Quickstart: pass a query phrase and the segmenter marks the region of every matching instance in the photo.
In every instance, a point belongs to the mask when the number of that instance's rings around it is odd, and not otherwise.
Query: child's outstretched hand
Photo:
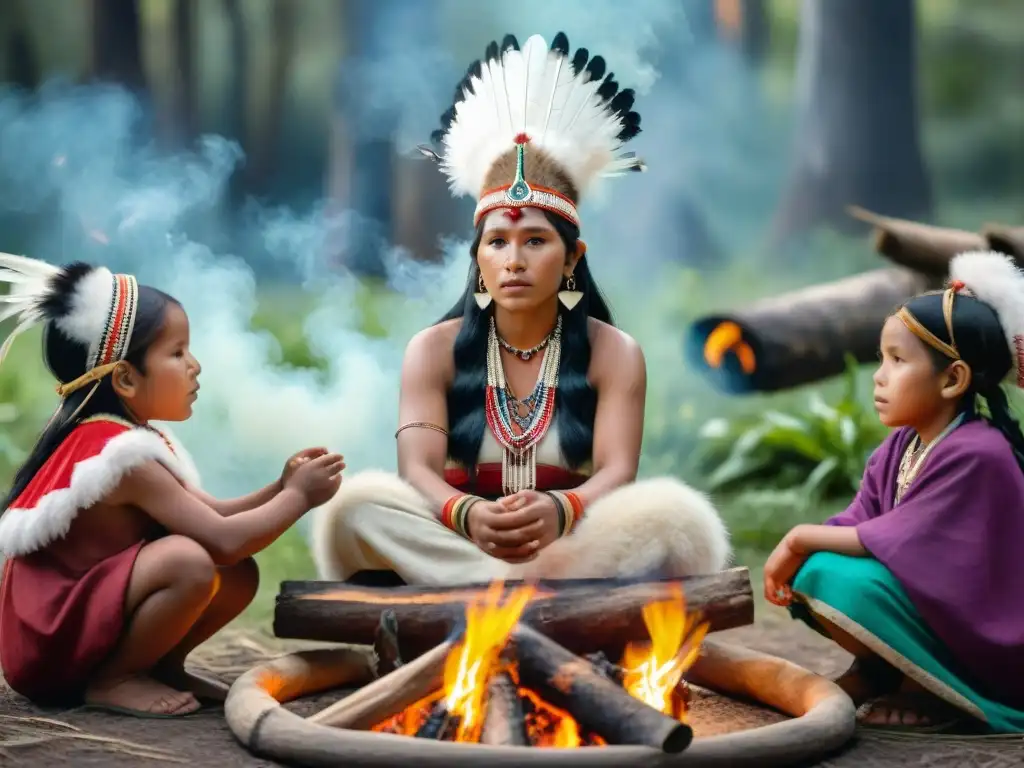
[[[298,467],[310,460],[327,454],[328,450],[323,447],[306,448],[296,453],[287,460],[281,475],[280,481],[282,489],[286,484],[289,479]]]
[[[792,603],[792,592],[790,584],[800,567],[806,559],[806,555],[796,551],[793,547],[788,534],[777,546],[770,555],[764,567],[764,580],[765,596],[768,601],[776,605],[785,607]]]
[[[341,482],[341,473],[345,466],[343,456],[335,453],[325,453],[299,462],[286,481],[284,487],[294,488],[304,494],[310,508],[320,506],[332,498],[339,489]]]

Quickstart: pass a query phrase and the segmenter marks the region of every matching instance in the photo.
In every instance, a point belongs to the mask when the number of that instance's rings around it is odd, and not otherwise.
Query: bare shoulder
[[[621,363],[644,366],[644,357],[642,349],[637,341],[627,333],[613,326],[590,317],[589,322],[589,332],[592,348],[592,356],[596,357],[617,359]]]
[[[591,318],[589,322],[589,334],[591,342],[591,377],[595,384],[610,377],[615,380],[627,379],[642,382],[646,380],[646,364],[642,348],[636,340],[626,332],[604,322]]]
[[[407,344],[403,363],[404,377],[408,380],[428,378],[435,380],[446,380],[451,377],[454,367],[453,351],[455,340],[461,326],[461,317],[430,326],[416,333]]]

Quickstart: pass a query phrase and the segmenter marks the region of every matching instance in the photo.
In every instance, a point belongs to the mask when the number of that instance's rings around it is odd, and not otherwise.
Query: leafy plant
[[[704,479],[709,490],[736,491],[792,491],[807,504],[834,497],[851,495],[858,490],[867,458],[887,434],[872,407],[859,391],[856,361],[848,355],[843,392],[837,402],[830,404],[813,391],[804,405],[791,411],[768,410],[755,415],[731,419],[716,419],[706,422],[699,432],[700,444],[699,463],[703,470],[711,473]]]

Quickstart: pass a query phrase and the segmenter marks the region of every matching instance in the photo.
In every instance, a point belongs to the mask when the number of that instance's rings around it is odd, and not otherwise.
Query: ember
[[[373,727],[373,731],[455,742],[477,742],[494,745],[572,748],[613,743],[657,746],[668,752],[682,751],[693,736],[686,723],[687,688],[682,676],[695,661],[708,625],[687,611],[682,589],[676,589],[668,599],[652,602],[642,610],[650,641],[628,645],[618,666],[599,653],[581,658],[518,622],[534,592],[529,586],[511,590],[503,601],[504,584],[491,584],[484,596],[467,605],[464,633],[446,656],[443,687]],[[383,617],[396,633],[393,614]]]

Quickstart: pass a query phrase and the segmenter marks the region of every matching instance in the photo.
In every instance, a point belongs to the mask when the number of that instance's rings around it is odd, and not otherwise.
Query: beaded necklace
[[[558,381],[558,371],[560,362],[562,322],[559,318],[546,346],[539,376],[533,392],[524,400],[518,400],[513,396],[506,380],[501,355],[501,348],[493,316],[490,322],[487,351],[487,382],[485,409],[488,426],[503,449],[502,480],[504,493],[509,494],[536,487],[536,446],[543,438],[551,424]]]
[[[922,446],[919,436],[915,435],[908,445],[903,454],[898,468],[894,504],[899,504],[909,487],[920,473],[930,452],[957,427],[963,422],[964,418],[962,414],[956,418],[934,439],[927,446]]]

